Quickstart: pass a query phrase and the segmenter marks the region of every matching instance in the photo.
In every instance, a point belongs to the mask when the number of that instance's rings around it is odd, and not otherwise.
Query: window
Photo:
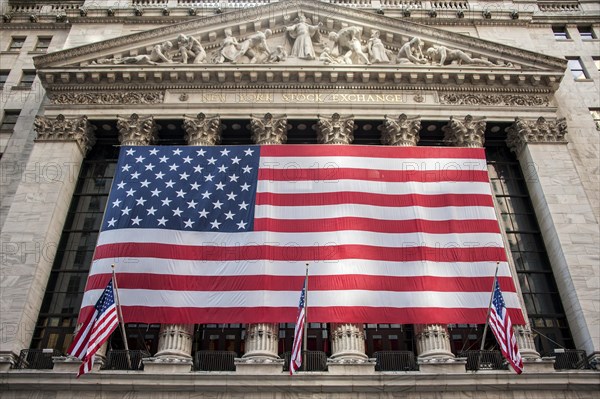
[[[12,132],[13,131],[19,116],[20,112],[20,110],[6,110],[2,119],[2,122],[0,126],[0,131],[8,131]]]
[[[591,26],[578,26],[578,30],[581,38],[583,40],[591,40],[596,38],[592,28]]]
[[[570,39],[570,38],[567,31],[566,26],[562,25],[560,26],[553,26],[552,29],[554,36],[556,40],[566,40]]]
[[[38,37],[38,40],[35,47],[34,51],[46,52],[51,43],[52,37]]]
[[[36,76],[36,75],[35,71],[23,71],[23,74],[19,83],[19,86],[23,88],[31,88],[34,80],[35,80]]]
[[[600,131],[600,108],[593,108],[589,110],[595,123],[596,129],[596,130]]]
[[[21,50],[24,44],[26,38],[24,37],[13,37],[10,43],[9,50],[10,51],[17,51]]]
[[[6,82],[8,78],[10,71],[3,70],[1,71],[0,72],[0,88],[2,88]]]
[[[594,56],[592,57],[596,70],[600,72],[600,57],[598,56]]]
[[[590,78],[587,74],[579,57],[573,57],[571,58],[567,57],[568,62],[568,66],[572,73],[576,81],[586,80]]]

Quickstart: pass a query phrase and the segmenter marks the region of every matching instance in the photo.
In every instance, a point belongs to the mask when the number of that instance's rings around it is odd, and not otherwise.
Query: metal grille
[[[19,358],[15,366],[16,369],[53,369],[53,357],[62,355],[58,350],[54,349],[25,349],[21,350]]]
[[[237,353],[230,351],[210,351],[200,351],[196,352],[195,363],[196,370],[201,371],[236,371],[235,360]]]
[[[482,351],[476,350],[459,353],[461,357],[467,358],[466,369],[470,371],[485,370],[508,370],[508,364],[503,357],[501,351],[489,350],[484,350]]]
[[[303,363],[299,371],[327,371],[327,356],[325,352],[319,351],[303,351],[302,354]],[[291,358],[291,352],[285,352],[283,358],[284,356],[284,362],[283,371],[289,371],[289,369]],[[306,368],[304,368],[304,363],[306,363]]]
[[[107,357],[107,361],[104,369],[111,370],[129,370],[136,371],[143,370],[143,364],[142,359],[145,358],[150,357],[150,352],[143,350],[109,350]]]
[[[418,371],[419,367],[417,363],[413,352],[409,351],[378,351],[373,354],[376,360],[375,371]]]
[[[557,370],[569,370],[586,369],[590,368],[586,354],[585,350],[565,349],[555,349],[554,353],[555,359],[554,368]]]

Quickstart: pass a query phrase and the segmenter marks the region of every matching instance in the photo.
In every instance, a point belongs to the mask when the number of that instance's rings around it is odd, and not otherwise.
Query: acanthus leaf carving
[[[142,91],[136,92],[79,92],[57,93],[53,93],[49,95],[50,102],[53,104],[114,104],[161,104],[164,100],[164,93],[161,91],[148,92]]]
[[[204,113],[200,113],[195,117],[184,116],[183,126],[186,132],[186,140],[190,146],[191,145],[211,146],[219,143],[221,138],[221,123],[219,115],[212,117],[207,117]]]
[[[460,93],[440,93],[440,104],[457,105],[479,105],[500,106],[504,105],[509,106],[532,106],[545,107],[549,106],[550,101],[547,96],[537,95],[502,94]]]
[[[251,115],[251,122],[252,138],[255,143],[260,145],[273,144],[284,144],[287,140],[287,131],[288,127],[286,114],[276,118],[269,112],[262,117]]]
[[[562,118],[548,121],[544,117],[540,117],[536,120],[528,120],[517,117],[512,125],[507,128],[507,137],[506,142],[511,151],[518,153],[529,143],[567,143],[566,137],[567,131],[566,119]]]
[[[467,115],[462,121],[451,117],[447,125],[442,128],[445,134],[444,140],[450,143],[454,146],[461,147],[471,147],[469,148],[483,147],[484,141],[484,136],[486,124],[485,117],[475,120],[471,115]]]
[[[128,146],[149,145],[155,143],[157,139],[157,135],[158,127],[155,122],[153,116],[146,116],[140,117],[138,114],[134,113],[128,117],[118,116],[117,125],[119,132],[119,142],[123,145]]]
[[[385,120],[379,129],[382,133],[381,140],[382,144],[394,146],[416,146],[420,138],[419,133],[421,126],[420,116],[413,117],[409,118],[406,114],[402,114],[396,119],[386,116],[385,115]]]
[[[55,119],[44,116],[36,116],[34,123],[34,129],[37,134],[37,141],[76,141],[84,155],[92,148],[96,141],[94,133],[96,128],[89,123],[87,116],[75,118],[67,118],[60,113]]]
[[[339,113],[334,113],[330,118],[326,118],[319,115],[318,114],[317,131],[318,142],[322,144],[351,144],[354,139],[354,115],[342,118]]]

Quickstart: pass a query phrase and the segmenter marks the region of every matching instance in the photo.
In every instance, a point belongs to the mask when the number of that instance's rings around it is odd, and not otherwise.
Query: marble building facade
[[[462,2],[362,0],[336,1],[218,1],[154,0],[49,2],[22,0],[4,4],[0,43],[0,70],[2,81],[0,213],[1,237],[0,385],[3,397],[124,397],[397,397],[506,397],[593,397],[599,388],[600,328],[599,134],[600,124],[600,6],[591,1],[554,1]],[[219,144],[368,144],[401,146],[442,145],[485,148],[505,240],[528,325],[515,328],[526,367],[521,377],[504,370],[468,372],[459,351],[481,335],[479,326],[441,325],[392,326],[335,324],[312,326],[313,349],[327,352],[327,371],[302,373],[292,379],[284,372],[282,355],[290,338],[289,326],[263,323],[243,326],[146,325],[142,340],[148,352],[143,371],[99,370],[76,381],[77,360],[62,356],[71,338],[108,187],[114,171],[116,145],[212,145]],[[232,349],[238,352],[235,371],[204,372],[194,369],[193,357],[196,350]],[[419,364],[419,371],[376,372],[373,351],[394,349],[413,351]],[[58,350],[52,370],[15,369],[22,349]],[[562,348],[583,350],[591,368],[584,370],[554,370],[555,356]],[[120,340],[115,337],[99,358],[99,365]]]

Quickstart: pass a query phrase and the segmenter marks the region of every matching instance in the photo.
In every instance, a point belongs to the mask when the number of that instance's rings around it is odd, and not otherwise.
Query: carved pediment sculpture
[[[200,113],[195,117],[184,116],[183,126],[186,132],[186,140],[189,145],[195,145],[210,146],[218,144],[221,138],[221,133],[222,127],[219,115],[212,117],[207,117],[204,113]]]
[[[355,26],[351,26],[349,27],[343,28],[337,32],[330,32],[328,38],[334,43],[331,54],[332,58],[341,57],[344,64],[352,64],[362,62],[366,64],[371,64],[367,54],[363,51],[362,40],[362,28]]]
[[[381,140],[382,144],[394,146],[416,146],[420,138],[419,133],[421,126],[420,116],[413,117],[409,118],[406,114],[402,114],[396,119],[386,116],[383,124],[378,128],[382,133]]]
[[[287,140],[287,131],[288,127],[286,114],[276,119],[272,114],[268,113],[261,117],[251,115],[251,122],[252,138],[255,143],[260,145],[273,144],[284,144]]]
[[[484,141],[484,136],[486,124],[485,117],[475,120],[471,115],[467,115],[462,121],[451,117],[449,123],[441,129],[445,132],[444,140],[454,146],[461,147],[483,147]]]
[[[313,44],[313,40],[319,43],[320,39],[319,29],[322,25],[321,21],[316,25],[311,25],[310,22],[302,12],[298,18],[297,23],[286,28],[286,32],[287,36],[293,43],[289,52],[289,55],[300,59],[312,60],[317,59]]]
[[[354,132],[354,117],[353,115],[343,118],[337,113],[334,113],[331,118],[326,118],[318,115],[319,119],[317,123],[318,142],[321,144],[351,144],[354,139],[353,130]]]

